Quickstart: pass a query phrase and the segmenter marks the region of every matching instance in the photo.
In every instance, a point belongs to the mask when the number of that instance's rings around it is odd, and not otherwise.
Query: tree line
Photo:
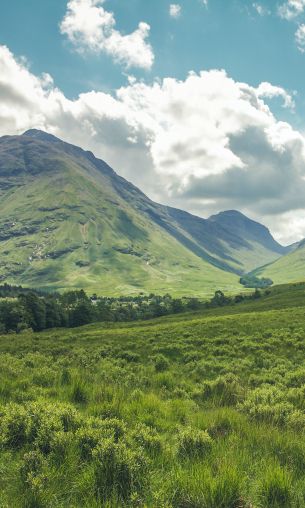
[[[0,287],[0,333],[19,332],[29,329],[36,331],[41,331],[45,329],[64,327],[75,327],[97,322],[121,322],[151,319],[168,315],[237,303],[249,298],[257,298],[262,295],[257,289],[254,294],[249,296],[241,295],[230,297],[225,296],[222,291],[216,291],[214,297],[209,301],[203,301],[197,298],[174,298],[169,294],[160,296],[155,294],[124,297],[98,297],[97,295],[89,296],[82,290],[69,291],[63,294],[49,293],[6,285]]]

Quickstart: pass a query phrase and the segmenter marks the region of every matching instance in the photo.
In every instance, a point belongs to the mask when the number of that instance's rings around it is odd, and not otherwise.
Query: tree
[[[30,292],[20,297],[20,298],[23,303],[27,317],[27,321],[30,327],[35,331],[40,331],[46,328],[46,306],[45,299],[36,295],[34,292]]]
[[[225,305],[230,302],[229,298],[225,297],[224,293],[222,291],[218,290],[219,291],[216,291],[214,296],[211,301],[211,304],[214,306],[221,306]]]
[[[70,312],[69,321],[70,326],[75,327],[80,326],[91,323],[94,319],[94,311],[92,303],[88,299],[79,302]]]

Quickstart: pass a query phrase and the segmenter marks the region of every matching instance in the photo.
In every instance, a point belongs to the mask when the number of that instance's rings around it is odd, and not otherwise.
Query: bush
[[[286,422],[289,415],[295,411],[294,406],[285,400],[285,395],[282,391],[275,387],[266,385],[251,391],[244,403],[239,406],[241,410],[248,414],[250,417],[260,421],[264,421],[279,425],[284,425]]]
[[[97,494],[102,500],[116,498],[124,502],[131,498],[131,494],[140,492],[146,483],[147,462],[144,456],[140,450],[135,451],[131,450],[122,442],[116,443],[111,439],[105,439],[94,449],[92,453],[94,460],[95,482]]]
[[[286,416],[286,423],[287,427],[292,429],[296,431],[303,431],[305,428],[305,413],[304,413],[299,410],[296,410]]]
[[[101,433],[99,429],[95,428],[80,428],[76,433],[76,438],[81,457],[83,459],[88,460],[92,458],[92,451],[98,444],[101,440]]]
[[[21,479],[24,483],[31,484],[35,478],[43,477],[44,470],[46,466],[46,460],[42,454],[38,451],[32,451],[27,453],[23,456],[23,460],[20,469],[20,473]]]
[[[154,356],[153,355],[152,360],[153,360],[156,372],[163,372],[169,369],[170,363],[168,359],[162,354],[158,354]]]
[[[102,436],[107,437],[111,437],[116,442],[125,435],[127,431],[125,423],[121,420],[117,418],[106,418],[104,419],[94,418],[87,421],[91,427],[99,430]]]
[[[243,399],[244,391],[238,380],[233,374],[228,374],[224,376],[219,376],[216,380],[204,383],[203,388],[203,399],[212,399],[215,404],[217,403],[221,406],[233,406]]]
[[[16,404],[9,404],[3,408],[2,415],[0,422],[0,434],[3,445],[13,448],[19,448],[27,444],[35,444],[42,452],[46,454],[50,452],[51,442],[56,432],[65,432],[77,430],[81,423],[81,419],[79,414],[72,406],[64,404],[53,404],[34,402],[25,406]]]
[[[213,441],[209,434],[205,431],[200,430],[193,428],[189,427],[180,431],[178,438],[178,454],[183,458],[204,458],[211,451],[212,447]]]
[[[74,439],[73,440],[74,436],[72,432],[66,432],[60,431],[53,434],[50,443],[50,450],[52,458],[57,464],[63,463],[66,459]]]
[[[1,443],[5,446],[13,448],[21,448],[27,441],[27,436],[28,414],[26,410],[23,406],[16,404],[11,403],[3,408],[1,417],[0,430]]]
[[[162,441],[159,435],[156,430],[150,427],[143,424],[138,424],[134,430],[131,434],[131,436],[135,442],[139,445],[146,451],[150,454],[155,455],[161,453],[163,447],[162,445]]]

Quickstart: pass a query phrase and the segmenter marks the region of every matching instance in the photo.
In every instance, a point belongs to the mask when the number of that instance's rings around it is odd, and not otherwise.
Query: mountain
[[[154,203],[137,188],[118,175],[103,161],[98,159],[92,154],[42,131],[30,130],[20,136],[3,136],[0,140],[0,277],[2,281],[30,286],[59,289],[70,288],[83,288],[103,294],[130,294],[142,291],[169,292],[176,294],[210,294],[216,289],[235,292],[239,287],[239,275],[276,259],[286,253],[286,249],[276,243],[267,229],[236,211],[224,212],[208,219],[201,218],[180,210]]]
[[[291,246],[291,252],[272,263],[261,267],[255,270],[253,273],[259,277],[267,277],[272,279],[275,284],[279,284],[297,282],[305,280],[305,240]]]
[[[275,241],[270,232],[266,227],[250,219],[238,211],[230,210],[215,215],[205,220],[177,210],[174,214],[170,212],[177,222],[209,253],[219,262],[224,269],[233,271],[240,274],[249,272],[261,264],[270,262],[289,252],[289,247],[284,247]]]

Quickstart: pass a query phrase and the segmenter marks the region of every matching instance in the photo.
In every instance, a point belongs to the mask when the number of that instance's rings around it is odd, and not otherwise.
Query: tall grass
[[[303,508],[305,504],[305,402],[305,315],[304,308],[298,306],[264,311],[257,302],[257,307],[240,306],[240,312],[217,309],[207,315],[179,316],[148,322],[110,325],[102,328],[96,325],[79,329],[0,337],[0,508],[56,507],[121,508]],[[280,307],[280,295],[275,305]],[[285,293],[285,307],[289,302]]]

